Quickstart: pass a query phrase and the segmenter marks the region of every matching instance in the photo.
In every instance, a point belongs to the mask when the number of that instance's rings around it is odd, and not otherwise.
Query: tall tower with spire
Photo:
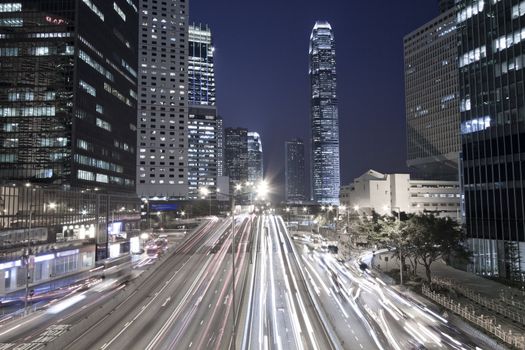
[[[336,89],[336,75],[335,42],[334,35],[331,25],[325,21],[317,21],[313,28],[310,39],[309,53],[310,61],[309,72],[311,84],[311,175],[312,199],[318,203],[329,204],[339,204],[340,172],[339,129],[338,108]]]

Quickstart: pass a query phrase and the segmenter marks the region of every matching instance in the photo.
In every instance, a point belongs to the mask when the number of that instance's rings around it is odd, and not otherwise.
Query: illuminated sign
[[[173,203],[166,203],[158,204],[152,203],[150,206],[150,211],[174,211],[178,210],[178,205]]]
[[[56,25],[60,25],[68,23],[63,19],[50,16],[45,16],[45,20],[49,23]]]

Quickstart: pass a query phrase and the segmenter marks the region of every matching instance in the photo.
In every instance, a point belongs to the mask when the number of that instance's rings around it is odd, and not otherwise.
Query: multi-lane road
[[[146,349],[358,349],[417,349],[421,348],[478,349],[474,340],[450,326],[447,321],[427,307],[386,285],[370,271],[362,271],[356,263],[344,263],[328,252],[313,248],[309,236],[294,240],[278,215],[236,215],[235,220],[211,218],[187,237],[153,267],[128,284],[109,288],[104,281],[85,291],[76,291],[47,308],[11,324],[0,325],[0,349]]]
[[[255,231],[254,264],[245,305],[244,329],[242,349],[330,349],[332,346],[324,328],[317,315],[298,266],[291,241],[280,217],[270,216],[259,216],[257,223],[257,227]]]

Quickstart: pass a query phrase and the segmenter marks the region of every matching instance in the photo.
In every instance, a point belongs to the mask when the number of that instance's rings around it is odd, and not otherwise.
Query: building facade
[[[248,158],[247,164],[248,170],[248,181],[255,184],[260,183],[263,179],[263,154],[262,141],[260,135],[256,132],[248,132],[247,136]]]
[[[214,198],[216,194],[218,171],[218,157],[217,132],[218,126],[215,107],[207,108],[202,106],[198,107],[189,107],[188,131],[188,199],[200,199],[199,190],[205,188],[209,190],[211,194]]]
[[[215,87],[212,34],[210,28],[200,25],[191,25],[189,29],[188,46],[188,76],[189,86],[188,97],[189,109],[188,132],[188,199],[200,199],[199,190],[206,187],[212,197],[216,198],[218,176],[222,176],[222,160],[218,161],[220,155],[222,158],[222,150],[218,149],[222,146],[222,120],[217,115],[215,96]]]
[[[189,49],[188,64],[188,97],[191,105],[216,106],[215,84],[214,63],[214,49],[212,39],[212,34],[210,28],[201,24],[197,25],[193,24],[189,26],[188,35],[188,45]]]
[[[224,133],[225,137],[225,148],[224,152],[225,160],[225,175],[229,177],[229,187],[231,193],[234,189],[236,184],[243,184],[248,181],[248,130],[243,128],[226,128]]]
[[[352,210],[369,214],[373,211],[379,214],[384,215],[394,212],[417,213],[432,213],[437,216],[448,217],[460,221],[460,188],[459,181],[412,180],[409,174],[385,174],[370,170],[357,178],[350,184],[341,188],[341,204]]]
[[[225,167],[224,162],[224,123],[223,118],[219,116],[216,118],[217,122],[217,172],[219,177],[224,176],[225,173],[224,168]]]
[[[459,89],[456,14],[452,8],[404,37],[405,88],[407,139],[407,164],[412,175],[420,179],[453,180],[458,180],[459,174],[458,165],[460,148],[460,134]],[[445,6],[450,2],[444,2]]]
[[[525,175],[525,162],[522,157],[525,152],[525,80],[524,76],[525,58],[525,2],[516,0],[478,1],[459,1],[457,17],[460,35],[459,52],[459,61],[462,149],[462,183],[464,194],[465,223],[473,256],[472,272],[523,283],[525,279],[525,197],[524,193]]]
[[[336,88],[336,75],[335,42],[333,30],[328,22],[318,21],[313,28],[310,39],[309,56],[310,60],[309,73],[311,84],[311,157],[312,199],[317,202],[325,204],[337,204],[339,200],[340,176],[339,137],[339,129],[338,106]]]
[[[2,68],[0,91],[2,125],[0,129],[0,179],[77,188],[99,188],[105,191],[134,193],[135,189],[135,168],[137,93],[137,1],[117,0],[110,2],[99,0],[84,1],[66,0],[24,0],[20,1],[0,1],[0,64]]]
[[[185,198],[188,193],[188,137],[186,130],[188,123],[188,82],[187,69],[188,39],[188,19],[189,11],[187,2],[183,0],[175,0],[161,5],[155,0],[140,0],[139,33],[139,101],[137,121],[138,127],[137,147],[139,151],[137,158],[137,194],[144,198],[157,198],[178,199]]]
[[[101,191],[71,189],[65,190],[18,183],[0,186],[0,266],[0,273],[6,277],[0,280],[0,298],[8,294],[24,293],[26,281],[25,276],[29,275],[29,288],[46,287],[46,283],[54,282],[51,288],[57,288],[61,285],[59,279],[74,274],[85,272],[95,267],[95,261],[132,252],[138,252],[141,247],[139,225],[140,217],[139,208],[140,202],[137,197],[126,194],[108,194]],[[33,263],[27,272],[27,266],[23,262],[28,255]]]
[[[306,189],[305,148],[304,142],[300,139],[295,139],[285,142],[285,186],[286,202],[302,202],[308,200]]]

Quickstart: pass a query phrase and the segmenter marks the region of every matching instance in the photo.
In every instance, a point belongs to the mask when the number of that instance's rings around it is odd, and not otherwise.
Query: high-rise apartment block
[[[313,28],[310,39],[309,55],[310,61],[309,72],[311,84],[311,144],[312,196],[314,201],[325,204],[339,204],[340,171],[338,102],[337,104],[336,84],[335,40],[333,30],[328,22],[318,21]]]
[[[306,186],[305,157],[305,147],[304,142],[300,139],[296,139],[285,142],[285,193],[287,202],[301,202],[307,200]]]
[[[248,181],[252,183],[258,183],[263,180],[263,154],[262,141],[260,135],[256,132],[248,132],[248,138],[247,142],[248,152],[248,159],[247,163],[248,171]]]
[[[141,197],[178,199],[187,197],[188,191],[188,136],[186,132],[188,121],[188,85],[187,66],[188,44],[188,3],[183,0],[175,0],[160,4],[155,0],[141,0],[139,11],[139,95],[137,147],[139,151],[137,159],[137,192]]]
[[[32,182],[78,188],[99,188],[111,192],[135,192],[135,169],[137,90],[137,1],[126,0],[104,1],[47,0],[31,1],[18,1],[0,2],[0,91],[2,123],[0,129],[0,179]]]
[[[460,138],[459,125],[460,121],[459,102],[459,89],[456,16],[455,10],[449,10],[404,37],[406,115],[407,137],[407,164],[413,176],[422,179],[449,180],[457,180],[459,175],[458,167],[460,147]]]
[[[459,67],[462,155],[462,180],[464,193],[465,221],[471,249],[473,253],[473,271],[480,274],[502,278],[523,283],[525,279],[525,164],[523,157],[525,147],[525,1],[508,0],[488,1],[461,0],[458,5],[457,22],[459,33]]]

